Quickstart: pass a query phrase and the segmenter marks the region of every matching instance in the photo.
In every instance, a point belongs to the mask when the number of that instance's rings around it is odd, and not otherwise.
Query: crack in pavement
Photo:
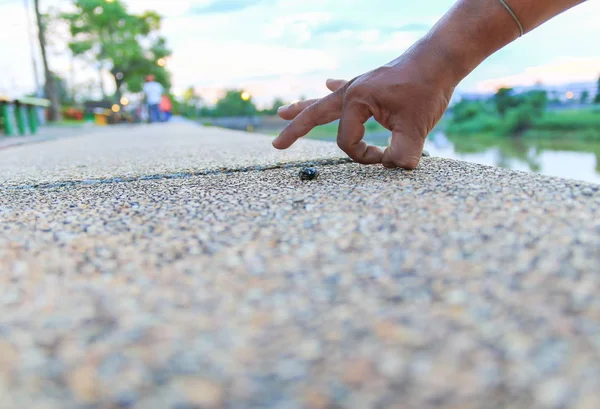
[[[299,161],[273,164],[275,165],[250,166],[235,168],[228,168],[208,169],[190,172],[181,172],[134,176],[92,179],[76,180],[71,180],[33,184],[27,184],[0,186],[0,191],[26,190],[47,189],[62,187],[107,184],[134,182],[148,180],[175,179],[181,179],[199,176],[225,174],[229,174],[278,169],[285,169],[298,168],[308,166],[331,166],[351,163],[355,162],[349,158],[337,158],[335,159],[320,159],[309,161]]]

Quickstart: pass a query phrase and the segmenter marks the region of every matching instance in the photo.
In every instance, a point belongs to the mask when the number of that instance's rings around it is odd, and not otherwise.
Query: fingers
[[[297,101],[288,105],[285,105],[279,108],[277,112],[280,117],[285,120],[293,120],[298,114],[320,99],[308,99],[310,100]]]
[[[297,115],[293,121],[287,125],[277,138],[272,143],[275,148],[280,149],[285,149],[291,146],[296,140],[310,132],[314,127],[332,122],[340,117],[343,104],[343,97],[345,89],[343,88],[321,99],[309,106]]]
[[[326,84],[327,88],[331,91],[334,92],[346,85],[349,81],[338,79],[327,79]]]
[[[367,105],[357,101],[350,100],[345,104],[339,125],[337,141],[339,147],[351,158],[355,161],[362,164],[370,164],[381,163],[383,154],[381,150],[374,146],[369,146],[363,139],[365,131],[364,123],[372,116],[371,112]]]
[[[282,119],[287,120],[292,120],[305,109],[320,99],[310,99],[303,101],[296,101],[288,105],[285,105],[279,108],[277,113]],[[349,81],[337,79],[329,79],[325,82],[327,87],[330,91],[334,92],[346,85]]]
[[[424,144],[424,139],[398,126],[393,128],[392,135],[392,140],[390,146],[384,151],[382,161],[383,165],[388,168],[392,168],[415,169],[419,164]]]

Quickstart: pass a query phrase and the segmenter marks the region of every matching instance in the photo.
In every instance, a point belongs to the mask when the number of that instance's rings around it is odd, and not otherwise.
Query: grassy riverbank
[[[531,118],[529,125],[522,131],[518,135],[525,138],[548,139],[570,139],[600,141],[600,109],[590,109],[588,110],[546,112],[541,117]],[[502,118],[488,112],[483,112],[466,120],[458,122],[450,122],[445,130],[450,135],[462,136],[466,135],[493,136],[512,136],[507,130],[515,119],[510,117]]]

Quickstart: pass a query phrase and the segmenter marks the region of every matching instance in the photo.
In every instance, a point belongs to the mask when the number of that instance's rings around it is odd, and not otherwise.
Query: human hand
[[[364,164],[380,163],[389,168],[413,169],[418,166],[426,137],[440,119],[447,108],[451,97],[458,80],[448,68],[443,54],[418,43],[402,56],[388,64],[349,81],[337,80],[327,80],[327,87],[333,92],[322,99],[301,101],[281,108],[278,112],[281,118],[292,121],[272,143],[276,149],[286,149],[317,126],[340,119],[337,140],[338,146],[356,162]],[[372,116],[383,126],[392,132],[391,144],[384,151],[363,141],[365,129],[364,123]]]

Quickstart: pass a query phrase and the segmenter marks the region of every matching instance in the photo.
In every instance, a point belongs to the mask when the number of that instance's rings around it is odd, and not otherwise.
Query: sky
[[[141,12],[147,9],[155,10],[164,16],[162,31],[174,53],[167,65],[173,75],[174,91],[181,92],[191,85],[208,101],[214,101],[225,88],[247,89],[259,105],[267,107],[276,96],[289,101],[303,97],[318,97],[328,93],[323,84],[327,78],[351,78],[384,64],[400,55],[429,30],[455,1],[449,0],[431,0],[419,2],[411,0],[125,0],[131,12]],[[539,81],[548,85],[582,81],[593,82],[600,74],[600,26],[597,22],[600,15],[600,0],[591,0],[559,16],[491,56],[463,81],[457,89],[457,95],[464,92],[489,92],[500,86],[530,85]],[[25,93],[35,87],[24,0],[0,0],[0,49],[4,55],[0,60],[0,93]],[[50,58],[52,68],[80,87],[89,83],[90,89],[97,87],[98,75],[94,68],[77,61],[70,72],[71,62],[64,52],[64,41],[57,40]],[[69,0],[40,0],[43,8],[68,4]],[[41,61],[35,45],[38,69],[41,75]],[[104,76],[109,90],[110,79]]]

